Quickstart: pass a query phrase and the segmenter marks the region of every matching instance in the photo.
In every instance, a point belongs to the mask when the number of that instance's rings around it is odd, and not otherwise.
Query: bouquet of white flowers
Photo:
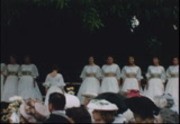
[[[24,102],[23,101],[22,97],[18,96],[14,96],[10,98],[9,99],[10,103],[11,102],[6,110],[6,114],[1,117],[1,120],[6,123],[19,123],[20,122],[20,118],[19,109],[20,105]]]

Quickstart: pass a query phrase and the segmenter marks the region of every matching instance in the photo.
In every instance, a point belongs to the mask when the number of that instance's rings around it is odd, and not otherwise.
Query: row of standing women
[[[154,96],[162,95],[164,93],[168,93],[172,95],[174,99],[176,105],[179,106],[178,98],[179,98],[178,90],[179,80],[179,65],[178,58],[173,58],[173,65],[168,68],[167,71],[159,64],[159,58],[153,58],[153,65],[149,66],[146,75],[146,77],[148,80],[147,86],[143,90],[141,86],[141,81],[143,78],[140,67],[136,65],[133,57],[129,57],[128,61],[129,65],[124,66],[122,70],[120,70],[119,66],[113,62],[113,58],[108,56],[107,60],[107,64],[103,65],[102,69],[97,65],[95,63],[93,57],[89,57],[89,64],[85,66],[82,72],[80,77],[82,78],[83,82],[80,87],[79,91],[77,95],[83,105],[85,96],[92,96],[94,97],[101,93],[110,92],[117,93],[122,92],[124,93],[130,90],[136,90],[141,91],[141,94],[147,96],[153,100]],[[25,58],[25,64],[20,66],[16,64],[16,60],[14,57],[10,57],[10,64],[6,67],[2,63],[1,68],[1,95],[2,101],[8,101],[9,97],[16,95],[22,96],[24,99],[33,98],[37,99],[42,100],[42,97],[37,84],[35,80],[38,76],[38,71],[35,65],[30,63],[30,58],[28,57]],[[62,74],[58,73],[57,68],[53,68],[52,73],[48,74],[44,84],[42,84],[46,87],[47,93],[45,101],[45,104],[47,104],[48,98],[48,94],[60,90],[57,88],[63,88],[65,85]],[[168,82],[164,91],[164,84],[167,79]],[[4,84],[4,74],[7,77]],[[121,78],[123,83],[121,87],[121,85]]]
[[[39,75],[37,68],[33,63],[32,65],[29,57],[26,57],[25,60],[25,64],[20,65],[16,63],[16,58],[13,56],[11,56],[10,59],[10,65],[9,63],[6,67],[5,64],[1,64],[1,101],[4,101],[9,102],[9,98],[13,96],[21,96],[25,99],[32,98],[42,100],[42,96],[40,92],[39,88],[36,81],[35,81],[36,79]]]
[[[84,101],[84,97],[83,96],[89,95],[96,96],[101,93],[107,92],[120,93],[118,92],[124,93],[128,92],[130,90],[137,90],[141,92],[141,94],[153,100],[155,96],[160,96],[164,94],[162,93],[167,93],[171,94],[174,99],[175,105],[179,107],[179,99],[178,101],[179,95],[179,91],[178,87],[179,83],[179,63],[178,58],[173,58],[173,65],[169,66],[169,67],[166,72],[164,68],[164,67],[159,64],[159,59],[156,57],[153,58],[153,65],[149,66],[147,70],[146,77],[148,82],[146,86],[143,91],[141,85],[141,81],[143,78],[140,67],[136,66],[134,60],[133,56],[128,58],[129,65],[123,67],[122,71],[120,71],[120,69],[118,65],[114,63],[113,62],[113,58],[108,56],[107,60],[107,64],[103,65],[102,69],[94,63],[94,58],[90,56],[89,61],[89,65],[85,66],[82,72],[80,77],[82,78],[83,82],[81,85],[80,90],[79,88],[78,96],[82,104]],[[166,86],[164,89],[164,85],[166,81],[166,79],[168,81]],[[120,79],[122,79],[122,86],[118,84],[120,84]]]

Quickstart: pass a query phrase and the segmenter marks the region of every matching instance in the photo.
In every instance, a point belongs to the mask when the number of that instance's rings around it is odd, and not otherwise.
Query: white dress
[[[148,86],[149,87],[145,88],[144,93],[144,95],[154,101],[154,97],[156,96],[160,96],[163,95],[164,91],[164,84],[166,79],[165,70],[163,66],[150,66],[149,65],[148,70],[146,74],[146,76],[148,80]]]
[[[83,69],[82,74],[81,72],[80,79],[81,77],[83,81],[80,87],[77,95],[80,100],[81,103],[83,103],[84,99],[85,98],[81,95],[86,94],[97,96],[99,93],[100,84],[99,80],[101,77],[101,70],[99,66],[95,65],[86,65]]]
[[[102,68],[102,74],[103,78],[100,89],[100,93],[110,92],[114,93],[118,93],[120,89],[119,86],[118,81],[120,78],[120,69],[118,65],[117,64],[113,64],[111,65],[104,65]]]
[[[2,101],[2,97],[4,86],[4,78],[5,78],[3,74],[2,73],[0,79],[1,77],[1,99]],[[1,63],[0,67],[1,65],[1,72],[4,73],[5,73],[6,69],[6,65],[3,63]]]
[[[129,90],[140,90],[138,80],[139,82],[142,78],[143,79],[141,72],[141,71],[140,67],[136,66],[127,66],[123,67],[121,74],[121,78],[122,78],[124,82],[123,83],[122,90],[123,92],[127,92]]]
[[[165,93],[167,93],[171,94],[174,99],[175,105],[179,106],[179,65],[175,66],[171,66],[167,69],[166,74],[166,75],[168,79],[167,85],[166,86]]]
[[[7,77],[4,85],[4,89],[2,97],[2,101],[4,101],[9,102],[9,98],[15,96],[19,95],[18,94],[18,73],[20,66],[17,64],[8,64],[6,69],[6,73]]]
[[[27,65],[23,64],[24,65],[21,65],[19,73],[20,80],[19,78],[18,94],[20,96],[24,99],[28,99],[30,98],[35,99],[42,100],[42,96],[36,81],[35,80],[39,75],[37,68],[34,64],[31,64]]]
[[[64,80],[62,75],[58,73],[55,77],[52,77],[49,73],[47,76],[44,84],[42,85],[45,86],[47,89],[48,87],[48,90],[46,94],[45,101],[45,105],[48,105],[49,95],[55,92],[60,92],[61,94],[62,89],[59,88],[63,88],[65,85]]]

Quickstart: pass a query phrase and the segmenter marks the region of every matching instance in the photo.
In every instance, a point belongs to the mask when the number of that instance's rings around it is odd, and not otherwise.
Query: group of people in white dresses
[[[32,64],[29,56],[26,56],[24,60],[24,64],[21,65],[17,64],[16,57],[14,56],[10,56],[10,63],[6,65],[3,62],[1,65],[1,101],[9,102],[9,98],[15,96],[20,96],[24,99],[32,98],[42,100],[42,96],[36,81],[36,79],[39,75],[36,65]]]
[[[95,64],[94,57],[89,57],[89,64],[84,67],[80,76],[83,82],[82,83],[77,94],[81,104],[85,104],[85,98],[90,97],[95,97],[99,94],[107,92],[118,93],[125,93],[131,90],[135,90],[140,91],[142,95],[146,96],[153,100],[155,96],[163,95],[163,93],[169,93],[174,99],[175,105],[179,106],[179,60],[177,57],[173,58],[173,65],[169,66],[166,71],[163,66],[161,66],[158,58],[156,57],[153,58],[153,65],[149,66],[146,73],[147,83],[146,87],[143,90],[141,86],[141,81],[143,78],[140,67],[136,65],[134,57],[128,57],[128,65],[124,66],[121,71],[119,65],[114,63],[113,57],[107,57],[107,63],[100,68],[99,66]],[[11,56],[10,59],[10,64],[6,65],[1,63],[1,101],[8,101],[11,96],[17,95],[23,97],[24,99],[33,98],[41,100],[43,99],[36,81],[36,78],[39,76],[37,67],[31,63],[29,56],[25,58],[25,64],[21,65],[21,66],[16,63],[15,57]],[[58,71],[58,67],[54,66],[51,73],[48,74],[43,85],[46,89],[46,93],[45,104],[48,105],[49,95],[54,92],[62,92],[66,84],[65,85],[63,77]],[[78,102],[74,96],[69,96],[67,93],[66,96],[72,99],[76,102]],[[166,81],[167,81],[167,85],[164,85]]]
[[[85,97],[83,96],[92,95],[97,96],[98,94],[107,92],[120,93],[125,93],[131,90],[135,90],[139,91],[142,95],[147,97],[154,101],[154,97],[163,95],[165,93],[170,94],[174,99],[175,105],[179,107],[179,60],[177,57],[173,58],[173,65],[169,66],[167,70],[165,71],[164,67],[160,65],[159,58],[154,56],[153,61],[153,65],[150,65],[147,70],[146,75],[145,75],[147,79],[147,84],[144,89],[141,86],[141,81],[143,78],[140,67],[136,65],[135,66],[135,62],[134,57],[129,57],[128,60],[128,65],[124,66],[121,71],[119,66],[113,62],[113,58],[108,56],[107,60],[107,64],[103,65],[101,69],[98,65],[97,66],[94,62],[94,58],[90,56],[89,60],[89,64],[85,66],[82,72],[80,77],[81,77],[83,81],[81,85],[78,93],[78,97],[80,100],[82,104],[83,104]],[[166,81],[167,81],[167,85],[164,85]]]

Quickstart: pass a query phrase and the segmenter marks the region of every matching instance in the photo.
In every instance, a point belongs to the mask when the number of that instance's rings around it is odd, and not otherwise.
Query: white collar
[[[65,110],[55,110],[51,112],[53,113],[51,114],[61,115],[65,115],[66,114]]]
[[[64,117],[64,118],[68,119],[68,115],[67,117],[65,110],[56,110],[51,113],[53,114]]]

